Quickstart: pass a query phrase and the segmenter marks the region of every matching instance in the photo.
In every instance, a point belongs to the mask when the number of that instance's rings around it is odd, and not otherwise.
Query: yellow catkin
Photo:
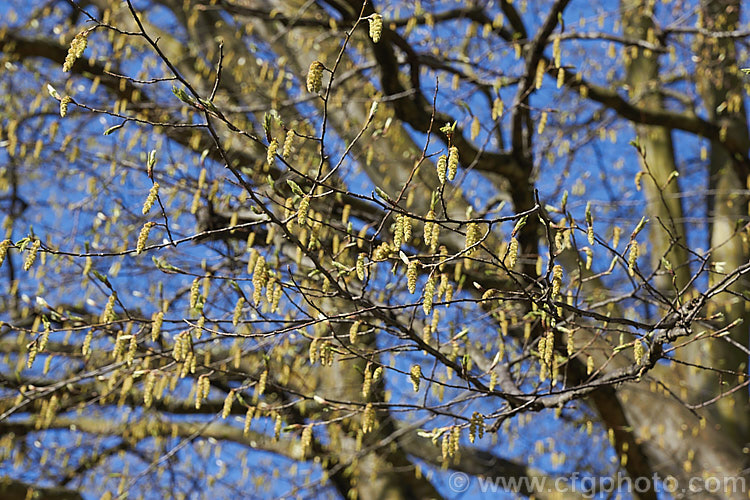
[[[363,398],[367,399],[369,397],[371,388],[372,380],[373,376],[369,362],[365,369],[363,379],[362,389],[361,393]]]
[[[306,226],[308,222],[308,218],[310,201],[310,197],[306,196],[300,200],[299,208],[297,215],[297,221],[298,225],[302,226]]]
[[[143,393],[144,405],[147,409],[152,405],[153,399],[154,388],[156,383],[157,373],[152,370],[147,374],[144,386]]]
[[[372,403],[368,403],[365,408],[362,418],[362,433],[367,433],[372,431],[374,427],[376,419],[375,418],[375,411],[373,407]]]
[[[575,351],[575,340],[574,336],[573,331],[570,331],[567,335],[566,351],[568,355],[568,356],[572,356]]]
[[[451,428],[451,433],[450,442],[451,448],[449,452],[450,456],[455,456],[459,449],[460,438],[461,428],[456,425]]]
[[[204,378],[206,378],[206,375],[202,375],[196,380],[195,397],[195,404],[194,402],[195,409],[200,409],[202,405],[203,397],[203,392],[202,387]]]
[[[237,326],[242,316],[243,308],[245,304],[245,300],[244,297],[240,296],[237,301],[233,313],[233,317],[232,322],[233,326]]]
[[[438,297],[442,296],[446,293],[449,286],[449,278],[447,274],[443,273],[440,277],[440,283],[438,287]]]
[[[546,67],[546,62],[542,59],[540,59],[537,66],[536,70],[535,79],[535,88],[539,89],[541,88]]]
[[[400,249],[403,242],[403,236],[404,218],[400,215],[396,215],[395,220],[393,227],[393,245],[394,249]]]
[[[272,298],[270,302],[271,308],[271,312],[274,313],[277,311],[283,292],[283,289],[280,283],[276,281],[273,288],[273,294]]]
[[[311,93],[317,93],[321,90],[322,84],[322,75],[324,66],[321,62],[316,60],[317,61],[312,62],[309,68],[306,83],[307,90]]]
[[[7,239],[0,242],[0,265],[1,267],[3,263],[7,256],[8,251],[11,246],[13,246],[13,242],[9,239]]]
[[[393,249],[389,242],[384,242],[373,251],[373,260],[377,262],[381,262],[386,260]]]
[[[622,230],[619,226],[615,226],[613,230],[612,246],[615,250],[619,244],[619,242],[621,235]]]
[[[201,278],[196,278],[192,281],[189,297],[190,308],[195,309],[199,303],[200,295],[200,290]]]
[[[430,251],[434,253],[436,251],[438,243],[439,243],[440,225],[436,223],[432,225],[432,234],[431,238]]]
[[[639,247],[636,241],[631,242],[628,258],[628,272],[632,277],[635,273],[635,267],[639,253]]]
[[[207,173],[207,169],[203,167],[199,173],[198,184],[198,190],[201,190],[206,184]]]
[[[149,234],[151,230],[156,224],[153,222],[146,222],[142,228],[140,232],[137,240],[136,249],[136,254],[140,254],[144,251],[148,238]]]
[[[634,351],[634,358],[636,365],[640,365],[642,361],[644,353],[643,343],[639,340],[635,340]]]
[[[410,372],[410,380],[413,386],[414,392],[418,392],[419,391],[421,376],[422,378],[422,371],[420,365],[412,365]]]
[[[131,335],[122,335],[122,332],[119,332],[118,336],[115,341],[115,345],[112,353],[112,357],[120,361],[125,351],[125,344],[129,339]]]
[[[320,354],[320,359],[321,365],[326,366],[330,366],[332,359],[331,345],[329,341],[324,341],[319,350]]]
[[[160,335],[161,330],[163,322],[164,313],[160,311],[153,314],[152,318],[151,337],[153,342],[157,341]]]
[[[435,287],[435,275],[431,274],[428,279],[425,285],[424,291],[423,302],[423,310],[425,315],[429,315],[432,309],[434,297]]]
[[[369,35],[374,43],[378,43],[380,39],[382,34],[383,24],[383,19],[381,15],[377,14],[373,14],[368,18],[369,26]]]
[[[539,340],[538,345],[538,350],[541,364],[539,376],[540,381],[544,382],[547,378],[548,372],[548,366],[545,362],[546,348],[546,342],[547,340],[545,336],[541,336]]]
[[[173,358],[177,361],[181,361],[183,358],[183,354],[184,334],[179,334],[175,337],[173,346],[172,353]],[[116,346],[115,354],[112,356],[116,357],[118,343]]]
[[[471,443],[474,443],[477,437],[481,438],[484,433],[484,420],[482,415],[478,412],[474,412],[470,420],[469,435],[469,439]]]
[[[191,203],[190,212],[191,214],[195,214],[197,212],[201,205],[201,191],[202,190],[199,189],[195,190],[193,198]]]
[[[312,339],[309,345],[308,353],[310,364],[313,365],[318,361],[319,357],[319,340],[317,337]]]
[[[93,330],[89,329],[84,339],[82,347],[82,354],[84,357],[88,357],[90,355],[91,351],[91,343],[93,339]]]
[[[28,355],[27,360],[27,368],[31,368],[38,353],[38,347],[37,342],[33,342],[29,347]]]
[[[448,283],[445,288],[444,299],[446,303],[446,307],[449,307],[452,300],[454,291],[453,286],[452,284]]]
[[[270,277],[266,286],[266,299],[269,304],[273,303],[274,289],[277,285],[278,281],[274,276]]]
[[[541,114],[538,126],[538,131],[537,129],[538,134],[542,134],[544,132],[548,118],[548,112],[544,110]]]
[[[269,373],[268,370],[264,370],[260,375],[256,388],[256,395],[259,396],[263,395],[265,391]]]
[[[230,415],[235,395],[234,391],[229,391],[224,401],[221,417],[225,419]]]
[[[60,115],[63,119],[67,114],[68,110],[68,108],[73,99],[69,96],[64,96],[60,101]]]
[[[112,292],[108,299],[107,303],[103,312],[101,316],[101,323],[108,323],[112,321],[115,317],[114,310],[115,303],[117,298],[117,292]]]
[[[418,275],[418,267],[419,263],[416,259],[409,262],[407,269],[407,283],[408,289],[411,294],[414,294],[416,290],[417,279]]]
[[[365,279],[365,263],[366,253],[359,253],[357,258],[356,265],[356,274],[359,280],[361,281]]]
[[[585,269],[590,270],[593,263],[593,250],[589,247],[584,247],[583,250],[586,256]]]
[[[412,234],[412,223],[409,217],[405,215],[401,217],[402,221],[403,243],[405,244],[409,244]]]
[[[41,240],[35,239],[29,247],[24,261],[23,268],[24,271],[28,271],[33,265],[36,260],[38,252],[41,246]]]
[[[553,41],[553,53],[554,65],[559,68],[561,64],[561,56],[560,41],[560,37],[555,37]]]
[[[286,133],[285,138],[283,145],[282,152],[282,157],[286,159],[291,155],[292,149],[293,147],[295,134],[293,130],[289,129]]]
[[[434,227],[435,223],[433,222],[435,218],[435,212],[431,208],[426,215],[424,224],[423,239],[426,246],[431,247],[432,245],[432,239],[434,231]]]
[[[558,296],[559,294],[562,282],[562,276],[563,270],[561,265],[555,265],[553,269],[552,290],[552,294],[551,294],[553,298]]]
[[[445,155],[441,155],[438,159],[436,167],[438,177],[441,184],[445,184],[447,172],[447,167],[448,157]]]
[[[638,172],[637,172],[635,176],[634,181],[637,191],[641,191],[642,187],[641,180],[642,182],[642,178],[646,173],[646,172],[642,170]]]
[[[488,388],[490,392],[494,391],[497,381],[497,373],[493,371],[490,376],[490,381],[488,385]]]
[[[70,71],[76,60],[82,56],[87,46],[88,41],[87,40],[90,31],[86,30],[76,35],[73,39],[69,48],[64,62],[63,69],[64,73]]]
[[[142,214],[145,215],[149,213],[155,202],[157,198],[160,186],[158,182],[154,182],[151,188],[142,208]]]
[[[311,444],[313,435],[312,433],[313,427],[310,425],[304,427],[301,436],[301,454],[304,458],[306,456]]]
[[[465,238],[465,249],[467,252],[467,256],[470,256],[476,253],[476,248],[472,248],[480,241],[481,236],[481,230],[478,224],[474,223],[469,223],[467,227]]]
[[[208,293],[211,289],[211,279],[210,275],[206,274],[203,278],[202,285],[203,283],[203,297],[208,297]]]
[[[476,115],[472,121],[470,129],[470,137],[472,141],[476,139],[478,136],[481,130],[481,124],[479,119]]]
[[[253,300],[256,306],[259,304],[262,298],[262,292],[268,280],[268,276],[265,258],[259,255],[255,264],[252,281],[254,286]]]
[[[350,328],[349,333],[349,340],[351,344],[355,344],[357,340],[357,338],[362,321],[358,320],[353,322]]]
[[[448,164],[447,166],[448,168],[447,176],[448,180],[454,180],[457,173],[458,166],[459,160],[458,148],[454,146],[449,149]]]
[[[137,349],[137,335],[131,335],[129,341],[129,345],[128,350],[126,354],[125,360],[128,366],[131,366],[134,361],[135,356]]]
[[[508,250],[509,255],[508,260],[508,267],[511,269],[515,267],[517,261],[518,255],[518,248],[519,244],[517,239],[515,237],[511,238]]]
[[[58,407],[59,401],[58,395],[54,394],[49,400],[46,405],[42,410],[40,415],[41,419],[40,426],[42,428],[48,428],[51,424],[54,419]]]
[[[564,68],[560,67],[558,70],[557,75],[557,89],[561,88],[564,84],[565,78],[565,72]]]
[[[248,259],[247,272],[248,274],[252,275],[256,266],[259,255],[258,249],[251,248],[249,252],[250,254]]]
[[[266,160],[268,165],[272,167],[275,165],[275,157],[278,150],[279,144],[276,139],[272,139],[268,147]]]
[[[502,100],[498,97],[494,99],[491,114],[493,121],[503,116],[504,104]]]

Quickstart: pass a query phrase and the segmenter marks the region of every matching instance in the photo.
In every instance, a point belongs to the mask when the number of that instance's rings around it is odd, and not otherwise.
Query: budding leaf
[[[634,240],[638,234],[643,228],[648,221],[648,220],[644,215],[632,233],[630,239]]]
[[[103,135],[106,136],[110,135],[110,134],[124,126],[124,122],[122,123],[111,127],[104,131]]]
[[[103,275],[98,271],[94,269],[92,272],[96,278],[108,287],[112,287],[109,281],[107,276]]]
[[[61,98],[59,94],[54,87],[51,86],[53,85],[47,84],[47,89],[51,97],[56,98],[54,99],[60,100]]]
[[[513,237],[523,228],[527,221],[528,215],[524,215],[516,224],[511,234]]]
[[[287,183],[294,194],[295,194],[299,196],[304,198],[305,194],[300,187],[296,182],[290,179],[287,179]]]

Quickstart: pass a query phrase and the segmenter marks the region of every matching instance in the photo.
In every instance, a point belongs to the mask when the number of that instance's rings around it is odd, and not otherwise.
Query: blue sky
[[[34,206],[25,221],[14,226],[13,240],[26,236],[32,223],[35,233],[70,249],[82,249],[85,240],[95,241],[93,226],[98,218],[105,222],[119,211],[125,220],[144,220],[138,211],[151,183],[145,176],[129,175],[123,185],[119,175],[109,175],[109,160],[97,159],[97,152],[116,156],[124,169],[128,162],[143,162],[149,150],[158,149],[158,166],[170,175],[161,182],[176,184],[182,179],[194,178],[202,162],[153,134],[132,147],[127,146],[137,125],[130,124],[107,138],[100,133],[118,122],[94,118],[76,112],[61,126],[60,137],[74,129],[79,137],[98,137],[94,145],[81,140],[82,152],[72,164],[50,152],[44,157],[54,168],[39,172],[41,184],[25,184],[21,195],[61,206],[79,206],[74,212],[51,214],[46,205]],[[545,204],[559,205],[562,185],[571,192],[567,206],[579,221],[583,220],[586,203],[590,201],[603,236],[609,236],[605,227],[617,223],[627,235],[642,214],[643,193],[636,191],[632,179],[640,167],[631,145],[633,128],[612,115],[612,135],[603,138],[581,126],[580,135],[590,132],[597,137],[578,149],[574,160],[568,165],[565,157],[549,160],[541,155],[547,145],[555,152],[560,140],[553,135],[559,114],[551,112],[546,133],[535,138],[538,178],[536,185]],[[536,454],[534,465],[549,472],[571,473],[575,467],[587,466],[602,473],[615,473],[615,454],[603,443],[603,430],[596,428],[592,455],[589,441],[580,437],[580,423],[587,411],[582,405],[571,405],[558,420],[552,411],[534,415],[530,424],[514,419],[495,441],[485,438],[478,447],[521,461]],[[93,267],[110,276],[116,289],[129,291],[126,304],[149,317],[155,306],[150,300],[153,282],[133,264],[151,260],[149,256],[96,259]],[[320,474],[318,467],[303,463],[295,474],[284,474],[293,466],[292,462],[264,452],[248,451],[247,460],[263,471],[255,495],[270,498],[290,491],[308,472],[314,481]],[[474,114],[487,123],[488,101],[464,85],[452,90],[449,78],[442,77],[437,101],[442,111],[452,114],[467,131]],[[542,110],[563,108],[583,123],[600,109],[594,103],[578,101],[546,78],[542,89],[532,97],[533,117],[538,117]],[[177,470],[196,468],[212,474],[229,464],[237,464],[246,449],[230,444],[203,457],[200,443],[176,454]],[[685,133],[674,133],[682,186],[706,186],[705,163],[700,160],[700,147],[705,143]],[[593,67],[605,54],[609,42],[579,41],[563,44],[563,63],[575,65],[577,71],[592,70],[592,81],[604,83],[604,70]],[[201,259],[209,265],[220,261],[225,249],[218,244],[162,250],[153,254],[179,267],[200,270]],[[565,13],[566,28],[584,30],[580,18],[595,26],[601,14],[605,21],[599,29],[609,31],[619,16],[610,1],[591,5],[575,3]],[[696,249],[705,247],[705,207],[702,189],[686,190],[684,205],[690,216],[689,246]],[[469,324],[474,334],[495,335],[496,325],[482,313],[446,310],[439,329],[454,333]],[[501,58],[487,62],[487,75],[499,72],[511,74],[518,70],[512,47],[477,44],[468,51],[473,60],[484,61],[490,51]],[[495,190],[480,173],[462,171],[461,186],[478,209]],[[434,474],[434,485],[449,498],[514,498],[512,494],[481,493],[476,480],[462,497],[450,490],[450,473],[423,467]],[[62,92],[67,77],[53,64],[38,62],[40,77],[32,83],[41,93],[47,80]],[[38,294],[51,303],[69,298],[69,290],[47,284],[41,292],[35,279],[24,282],[24,292],[31,298]],[[464,26],[458,23],[440,34],[418,27],[408,39],[419,47],[441,37],[449,41]],[[414,395],[407,377],[388,377],[387,383],[394,402],[413,401]],[[369,194],[375,189],[353,162],[346,162],[352,189]],[[538,443],[556,437],[556,453],[564,452],[569,459],[561,465],[553,464],[553,452],[534,453]],[[393,367],[404,372],[424,357],[417,351],[399,354],[393,361]],[[83,181],[98,176],[101,186],[110,185],[122,203],[116,208],[113,194],[102,189],[92,200]],[[90,104],[107,105],[106,94],[88,95],[86,84],[77,80],[73,90]],[[175,236],[190,234],[193,229],[193,216],[185,214],[172,219]],[[239,468],[228,467],[227,476],[216,484],[217,490],[230,492],[241,475]],[[43,448],[72,439],[68,433],[49,431],[39,439]],[[95,307],[102,307],[109,293],[99,285],[97,291],[80,291]],[[192,275],[166,280],[166,296],[190,285]],[[35,479],[36,471],[15,469],[7,460],[0,464],[0,472]],[[463,408],[464,413],[496,411],[497,402],[481,401]],[[21,137],[28,137],[47,127],[52,118],[41,118],[21,131]],[[32,85],[18,68],[18,77],[8,76],[6,91]],[[216,311],[230,312],[237,296],[226,293],[221,301],[211,303]],[[172,106],[178,104],[170,92],[171,83],[164,83],[154,93]],[[544,8],[531,5],[524,18],[536,27]],[[432,96],[435,73],[428,72],[422,76],[423,92]],[[149,465],[130,456],[125,459],[133,476]],[[0,2],[0,13],[7,14],[9,8],[28,9],[27,2]],[[400,279],[382,272],[375,286],[383,287]],[[506,106],[513,101],[515,86],[499,91]],[[328,149],[341,155],[344,143],[333,135]],[[89,53],[105,57],[106,51],[93,37]],[[208,160],[209,177],[222,176],[223,167]],[[69,168],[77,174],[59,178],[52,176],[56,168]],[[167,205],[169,210],[190,201],[191,192]],[[169,27],[173,21],[161,12],[151,20]],[[259,418],[253,428],[268,433],[270,421]],[[685,64],[688,74],[695,68],[681,52],[675,64]],[[433,138],[427,153],[436,154],[445,146]],[[140,482],[146,496],[159,494],[149,489],[147,477]],[[261,45],[257,56],[269,59],[276,57]],[[269,480],[265,468],[281,471],[277,480]],[[379,346],[385,347],[399,342],[384,335]],[[609,79],[622,79],[623,68],[617,66]],[[114,418],[118,412],[95,410],[103,418]],[[448,418],[437,418],[431,426],[451,425]],[[121,69],[136,72],[137,61],[130,61]],[[486,141],[489,132],[484,128],[477,138],[477,144]],[[598,270],[608,267],[609,258],[595,261]],[[412,133],[416,145],[425,143],[425,135]],[[250,282],[239,282],[246,294],[253,294]],[[609,280],[613,286],[621,286],[622,273]],[[673,89],[690,93],[686,84],[677,82]],[[112,265],[118,260],[122,269],[115,278]],[[164,237],[163,230],[152,233],[152,242]],[[184,395],[189,391],[189,380],[179,386]],[[199,479],[195,486],[210,491],[207,484]],[[324,496],[329,491],[303,494],[309,497]],[[301,106],[301,113],[312,114],[312,106]],[[585,185],[585,193],[574,192],[575,186]],[[459,392],[446,390],[446,401]],[[17,102],[21,109],[33,95]],[[148,450],[154,444],[147,441],[139,445]],[[11,161],[2,150],[0,162]],[[391,298],[394,302],[405,299],[403,294]],[[501,230],[509,232],[513,225],[505,224]],[[115,439],[106,438],[101,445],[111,444]],[[165,474],[163,479],[165,488],[171,479]],[[116,484],[120,479],[112,477],[108,484]],[[665,72],[674,69],[665,61]],[[503,124],[507,130],[509,109]],[[114,470],[126,464],[114,462]],[[135,235],[131,235],[130,246],[135,244]],[[41,367],[44,357],[40,356],[37,366]]]

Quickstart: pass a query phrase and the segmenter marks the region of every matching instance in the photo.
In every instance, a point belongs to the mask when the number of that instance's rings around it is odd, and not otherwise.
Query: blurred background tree
[[[5,361],[0,372],[0,430],[3,498],[159,498],[248,497],[429,498],[492,495],[572,498],[612,492],[603,478],[630,478],[621,495],[647,499],[694,494],[704,498],[746,498],[750,427],[748,417],[748,134],[745,104],[750,87],[742,72],[750,34],[738,0],[507,1],[199,0],[3,1],[0,35],[2,106],[0,110],[0,197],[3,219],[0,347]]]

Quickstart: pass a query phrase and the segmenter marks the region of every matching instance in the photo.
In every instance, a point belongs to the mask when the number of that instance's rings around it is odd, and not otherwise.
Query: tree
[[[619,492],[631,498],[663,498],[665,491],[710,499],[747,496],[748,390],[748,173],[747,82],[741,72],[750,31],[743,29],[739,0],[625,0],[577,5],[568,0],[444,2],[159,0],[47,1],[6,3],[0,41],[3,63],[2,154],[3,224],[2,375],[3,497],[49,498],[327,495],[344,498],[438,498],[495,487],[513,494],[569,498],[612,492],[610,478],[629,478]]]

